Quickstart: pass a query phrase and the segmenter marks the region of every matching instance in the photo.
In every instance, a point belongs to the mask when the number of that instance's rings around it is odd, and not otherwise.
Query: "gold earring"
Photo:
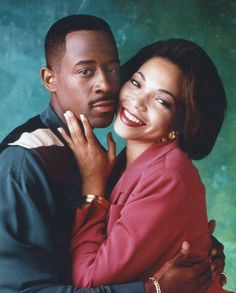
[[[177,138],[178,134],[178,132],[176,131],[172,131],[168,133],[168,140],[173,141]]]

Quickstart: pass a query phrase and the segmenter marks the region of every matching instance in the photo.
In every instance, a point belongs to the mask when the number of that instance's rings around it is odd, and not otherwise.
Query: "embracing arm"
[[[0,207],[0,232],[1,236],[0,251],[0,269],[1,273],[0,284],[0,291],[9,290],[13,292],[63,293],[84,293],[110,293],[108,292],[121,293],[125,292],[134,293],[155,293],[152,283],[146,282],[145,290],[142,282],[135,283],[103,286],[87,289],[77,289],[64,279],[58,271],[53,256],[55,244],[52,236],[54,232],[50,228],[50,217],[45,208],[41,209],[37,202],[40,201],[42,207],[44,200],[51,198],[50,189],[46,182],[41,181],[44,176],[37,160],[32,153],[19,148],[14,149],[1,154],[0,157],[1,162],[0,167],[0,198],[1,202]],[[180,278],[185,282],[188,280],[195,284],[199,282],[193,270],[191,276],[186,274],[186,269],[179,270],[177,261],[168,263],[165,272],[162,276],[162,280],[163,288],[173,288],[173,283]],[[12,173],[11,166],[15,165],[19,169]],[[179,263],[186,256],[182,255],[178,260]],[[173,291],[163,290],[167,293]],[[195,292],[190,290],[185,292]],[[200,267],[197,270],[202,271]],[[33,178],[37,178],[36,182]],[[164,286],[168,283],[168,287]]]
[[[126,209],[125,207],[120,219],[116,222],[110,235],[106,238],[103,233],[107,212],[103,206],[96,202],[92,202],[90,206],[84,208],[77,213],[77,222],[75,225],[75,236],[72,241],[73,259],[73,276],[75,284],[83,284],[83,286],[99,285],[100,283],[121,282],[137,279],[137,276],[147,268],[153,260],[157,258],[164,249],[165,245],[168,253],[170,240],[170,235],[155,234],[155,230],[166,229],[168,233],[174,234],[174,232],[163,226],[158,229],[163,221],[156,221],[155,227],[151,227],[143,222],[148,221],[149,215],[142,212],[141,208],[149,207],[150,214],[155,200],[151,203],[145,202],[140,202],[141,206],[134,202]],[[203,292],[210,283],[211,278],[211,274],[208,261],[206,261],[190,266],[187,259],[187,263],[180,263],[173,267],[175,262],[171,261],[164,265],[155,275],[161,286],[163,292]],[[152,282],[146,282],[146,288],[154,288]],[[149,277],[153,274],[153,270],[145,276]],[[140,217],[134,216],[138,210]],[[178,220],[174,223],[178,226]],[[130,220],[130,215],[134,218]]]
[[[184,208],[184,199],[178,196],[181,192],[181,180],[171,179],[176,178],[177,174],[162,170],[156,175],[156,170],[145,175],[145,186],[138,191],[135,195],[130,197],[124,206],[112,205],[110,211],[110,215],[120,213],[120,217],[115,222],[109,235],[106,237],[103,232],[106,227],[106,221],[108,210],[98,203],[94,202],[88,207],[77,211],[76,217],[74,234],[72,242],[73,260],[73,277],[76,285],[81,285],[87,287],[103,284],[119,283],[146,277],[152,273],[172,256],[176,254],[183,240],[181,231],[185,222],[185,218],[180,216]],[[168,200],[161,191],[154,192],[159,184],[165,185],[165,193],[168,192]],[[155,175],[155,185],[153,180]],[[172,218],[168,217],[171,213]],[[172,225],[174,220],[175,226]]]
[[[161,282],[165,292],[182,292],[180,288],[185,288],[185,292],[203,292],[206,287],[209,280],[209,268],[208,263],[200,264],[203,266],[197,265],[190,267],[185,267],[178,265],[173,267],[174,262],[171,261],[162,267],[168,268],[160,271],[165,272],[162,276]],[[96,271],[100,271],[102,276],[103,272],[103,266],[99,270],[97,266],[93,268],[94,262],[94,258],[93,254],[96,254],[97,247],[105,241],[105,238],[102,232],[107,211],[102,209],[101,210],[98,204],[98,210],[96,210],[96,203],[91,203],[92,209],[89,207],[85,208],[82,212],[78,212],[78,216],[76,229],[77,233],[81,227],[81,234],[84,238],[80,237],[83,243],[87,242],[86,240],[87,236],[85,237],[86,233],[90,234],[92,230],[99,234],[100,240],[100,244],[97,241],[96,237],[92,237],[88,238],[88,242],[91,242],[89,245],[92,250],[92,254],[85,249],[85,264],[86,262],[86,257],[88,261],[88,272],[87,269],[83,272],[90,274],[93,270],[96,276]],[[62,129],[60,132],[64,133],[65,137],[64,137],[67,141],[77,157],[78,156],[77,149],[77,145],[76,136],[72,131],[72,139],[67,136]],[[72,243],[72,247],[76,255],[76,251],[81,251],[79,248],[78,242],[74,241]],[[154,290],[149,281],[145,283],[145,288],[151,287],[151,290]],[[86,148],[89,144],[87,137],[82,139],[83,143],[85,142]],[[99,258],[94,257],[97,259],[95,261],[97,265],[99,262]],[[76,277],[80,278],[79,274],[76,273]],[[107,260],[106,255],[104,255],[104,260]],[[86,161],[89,161],[87,155],[86,157]],[[79,149],[82,146],[78,144]],[[178,288],[176,287],[176,283],[178,283]],[[184,287],[180,286],[184,283]],[[95,189],[96,191],[95,186],[91,186]],[[76,143],[73,142],[74,138]],[[76,124],[76,121],[72,122]],[[111,258],[111,264],[113,259]],[[92,220],[92,215],[94,217]],[[92,238],[95,240],[93,242]],[[184,273],[181,275],[182,271]],[[177,277],[175,280],[175,275]],[[84,133],[80,133],[80,135]],[[82,252],[83,254],[83,247]],[[76,256],[75,261],[76,263]],[[86,128],[85,131],[86,134]]]

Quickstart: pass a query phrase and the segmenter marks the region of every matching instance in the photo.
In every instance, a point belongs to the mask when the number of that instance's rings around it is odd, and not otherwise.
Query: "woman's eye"
[[[79,74],[83,77],[88,77],[92,75],[92,70],[90,69],[83,69],[79,71]]]
[[[167,108],[170,108],[170,103],[164,99],[160,98],[156,98],[156,101],[160,104]]]
[[[136,87],[140,88],[140,84],[134,79],[131,79],[130,82]]]

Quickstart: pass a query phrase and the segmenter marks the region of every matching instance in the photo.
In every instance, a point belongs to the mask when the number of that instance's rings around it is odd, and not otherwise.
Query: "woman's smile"
[[[133,127],[139,127],[145,125],[145,123],[138,117],[132,113],[127,109],[123,107],[122,107],[120,111],[120,118],[122,122],[128,126]]]

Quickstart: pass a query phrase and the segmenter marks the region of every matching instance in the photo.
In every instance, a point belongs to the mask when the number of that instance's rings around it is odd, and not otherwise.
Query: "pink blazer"
[[[107,211],[95,201],[87,208],[77,210],[76,214],[73,237],[71,245],[73,256],[72,270],[74,285],[78,287],[88,287],[106,284],[114,284],[145,279],[150,276],[168,260],[177,254],[184,240],[190,241],[192,262],[207,258],[211,243],[208,230],[208,222],[206,209],[205,190],[198,173],[191,160],[179,148],[175,142],[167,145],[154,144],[136,159],[125,171],[114,188],[110,198],[111,207]],[[215,280],[208,292],[225,292],[218,284],[218,280]]]

